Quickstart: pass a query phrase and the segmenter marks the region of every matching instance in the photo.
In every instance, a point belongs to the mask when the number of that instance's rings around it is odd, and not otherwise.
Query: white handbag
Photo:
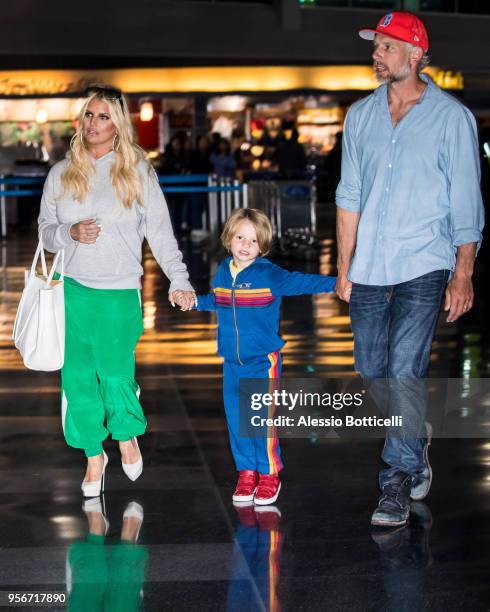
[[[52,266],[48,275],[42,241],[40,237],[30,271],[25,270],[25,285],[17,311],[12,335],[16,348],[20,351],[25,366],[30,369],[41,371],[54,371],[62,368],[64,361],[65,327],[64,288],[64,250],[59,251],[54,258]],[[59,280],[53,280],[56,267],[61,258],[61,272]],[[42,270],[43,278],[37,275],[36,270],[39,257],[41,257]]]

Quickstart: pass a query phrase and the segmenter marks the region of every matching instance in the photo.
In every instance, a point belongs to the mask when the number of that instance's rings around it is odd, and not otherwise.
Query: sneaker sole
[[[429,483],[426,492],[422,495],[416,496],[410,495],[410,498],[414,501],[420,501],[424,499],[428,494],[430,490],[432,482],[433,474],[432,468],[429,459],[429,448],[431,444],[432,436],[432,427],[428,422],[428,432],[427,443],[424,450],[424,458],[427,465],[429,469]]]
[[[282,515],[281,515],[280,509],[275,506],[256,506],[255,508],[255,512],[259,514],[269,512],[276,514],[280,519]]]
[[[406,524],[408,520],[408,518],[402,521],[377,521],[376,519],[372,520],[371,521],[371,525],[376,526],[395,527],[402,526]]]
[[[256,489],[255,489],[253,493],[250,495],[245,495],[247,496],[241,495],[233,495],[231,499],[235,502],[245,502],[254,500]]]
[[[274,503],[277,499],[279,495],[281,488],[281,483],[279,483],[279,485],[278,489],[276,493],[273,497],[265,499],[259,499],[255,498],[253,502],[257,505],[269,505]]]

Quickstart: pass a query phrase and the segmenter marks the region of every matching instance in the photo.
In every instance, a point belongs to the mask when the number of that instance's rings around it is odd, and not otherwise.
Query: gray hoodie
[[[95,174],[90,180],[89,193],[83,203],[77,202],[71,195],[64,193],[61,183],[61,175],[68,162],[67,158],[53,166],[45,182],[38,222],[44,246],[50,253],[65,249],[65,274],[90,288],[111,289],[141,288],[142,263],[142,243],[145,237],[155,258],[171,282],[169,292],[178,289],[191,290],[188,273],[174,236],[167,206],[155,173],[146,161],[141,161],[137,166],[142,179],[142,207],[136,203],[128,210],[117,198],[109,175],[116,154],[110,152],[94,162]],[[103,230],[94,244],[79,243],[71,238],[69,231],[72,225],[89,218],[96,218]]]

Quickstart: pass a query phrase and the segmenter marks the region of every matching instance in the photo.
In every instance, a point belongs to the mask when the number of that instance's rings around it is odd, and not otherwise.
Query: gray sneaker
[[[432,436],[432,427],[430,423],[426,421],[425,423],[426,431],[426,440],[423,453],[424,459],[424,467],[422,471],[414,475],[410,496],[412,500],[417,501],[423,500],[427,495],[431,487],[433,472],[429,460],[429,448],[431,444]]]
[[[410,474],[399,471],[392,478],[384,487],[376,509],[373,514],[371,520],[371,525],[391,527],[404,525],[408,519],[410,511],[410,494],[413,478]]]

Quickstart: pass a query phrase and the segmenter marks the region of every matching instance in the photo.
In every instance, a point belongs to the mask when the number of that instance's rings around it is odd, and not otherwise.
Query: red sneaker
[[[281,516],[280,510],[275,506],[270,505],[268,506],[255,506],[255,513],[258,524],[261,531],[269,531],[273,530],[279,533],[280,524]]]
[[[281,485],[278,474],[259,474],[259,480],[256,493],[254,499],[254,503],[258,505],[266,505],[274,503],[277,499],[280,491]]]
[[[239,479],[234,493],[232,497],[233,501],[240,502],[252,501],[256,492],[258,479],[258,472],[251,470],[241,470],[239,473]]]
[[[248,527],[257,527],[257,516],[255,511],[253,501],[247,502],[234,502],[233,505],[238,515],[239,521],[241,525]]]

